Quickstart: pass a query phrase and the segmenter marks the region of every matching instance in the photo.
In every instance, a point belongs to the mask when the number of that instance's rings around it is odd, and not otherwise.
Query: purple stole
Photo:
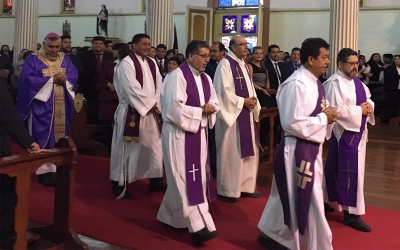
[[[359,132],[354,132],[345,130],[340,138],[339,143],[332,131],[330,142],[329,150],[325,166],[325,176],[327,187],[329,201],[336,201],[340,204],[346,206],[357,207],[358,165],[358,147],[365,129],[366,121],[367,117],[363,115]],[[362,83],[359,78],[355,77],[354,79],[356,98],[356,106],[367,101],[366,93]]]
[[[238,125],[238,129],[240,137],[240,141],[241,157],[242,159],[246,157],[253,156],[255,155],[253,147],[253,139],[251,133],[251,129],[250,114],[249,110],[244,107],[243,108],[237,119]],[[245,98],[249,98],[249,93],[244,75],[238,62],[228,55],[224,57],[229,61],[231,68],[235,86],[235,94],[240,97]],[[243,81],[244,88],[243,89],[242,82]]]
[[[124,128],[123,137],[124,139],[129,141],[131,140],[138,141],[139,136],[140,114],[133,107],[129,106],[128,109]],[[143,89],[143,72],[139,62],[137,58],[134,53],[130,53],[129,55],[132,60],[134,64],[136,75],[137,80],[140,84]],[[146,57],[154,82],[155,90],[156,88],[156,67],[154,62],[148,57]],[[160,134],[161,132],[162,121],[159,114],[153,112],[154,117],[156,121],[159,132]]]
[[[204,198],[202,182],[201,147],[201,125],[196,133],[185,131],[185,160],[186,182],[188,205],[194,205],[205,203]],[[181,64],[180,68],[184,76],[187,83],[186,91],[187,97],[186,105],[194,107],[201,107],[199,92],[192,72],[187,63],[185,62]],[[211,96],[210,84],[205,73],[200,74],[202,84],[205,103],[208,103]],[[207,170],[207,188],[210,200],[212,201],[216,198],[215,189],[211,187],[212,183],[209,168],[209,160],[207,156],[206,168]]]
[[[296,213],[297,221],[300,234],[304,235],[305,230],[307,223],[310,204],[314,180],[314,166],[319,150],[320,144],[315,142],[309,141],[301,138],[297,138],[295,150],[295,161],[297,169],[297,182]],[[283,137],[274,156],[273,167],[274,175],[283,209],[284,219],[284,224],[290,228],[290,219],[291,221],[286,171],[284,155],[285,141]],[[322,112],[322,103],[325,96],[325,92],[321,82],[317,81],[319,95],[317,101],[315,109],[309,116],[313,117]],[[281,135],[284,136],[284,130]]]

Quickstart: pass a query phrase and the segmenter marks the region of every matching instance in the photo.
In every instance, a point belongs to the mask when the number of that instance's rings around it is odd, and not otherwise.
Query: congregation
[[[8,88],[22,120],[33,139],[41,148],[52,149],[59,138],[69,135],[74,114],[73,100],[76,93],[82,93],[87,103],[88,123],[110,125],[114,134],[105,136],[111,153],[110,174],[111,190],[117,199],[133,199],[126,187],[130,183],[146,178],[150,180],[150,192],[166,192],[156,219],[175,228],[188,228],[194,246],[200,246],[218,235],[207,203],[217,199],[229,203],[246,202],[240,197],[259,198],[260,194],[256,187],[260,150],[267,150],[272,136],[276,153],[273,165],[274,177],[271,193],[259,223],[260,233],[257,241],[268,249],[332,249],[332,235],[324,214],[334,210],[328,202],[337,202],[339,211],[343,211],[343,224],[367,233],[372,229],[359,217],[365,213],[363,186],[367,135],[365,131],[366,123],[374,124],[374,115],[380,114],[381,123],[400,115],[400,55],[384,54],[382,63],[380,53],[374,53],[369,60],[358,52],[345,47],[338,53],[336,62],[328,62],[329,44],[321,38],[308,38],[288,53],[275,44],[264,48],[257,46],[250,50],[244,36],[232,36],[227,49],[221,42],[190,41],[184,53],[168,48],[163,44],[153,45],[147,34],[136,34],[130,43],[114,43],[101,36],[93,37],[92,46],[82,48],[72,47],[72,38],[50,32],[36,51],[21,50],[17,62],[12,62],[12,52],[6,44],[0,50],[0,83]],[[50,164],[40,168],[36,173],[41,184],[54,187],[54,169]],[[269,117],[259,121],[260,109],[278,107],[280,115],[275,118],[273,132],[270,136]],[[13,241],[13,230],[2,225],[1,243]],[[327,162],[322,161],[322,145],[329,138],[330,144]],[[329,63],[335,63],[339,70],[327,79],[326,74]],[[259,135],[256,122],[262,123]],[[29,141],[24,146],[29,148],[33,142]],[[351,193],[351,197],[343,195],[346,191]],[[347,167],[350,160],[352,168]]]

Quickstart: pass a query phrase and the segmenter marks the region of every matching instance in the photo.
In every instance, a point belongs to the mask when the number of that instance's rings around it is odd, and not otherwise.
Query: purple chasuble
[[[333,132],[332,132],[328,154],[325,166],[325,176],[329,201],[336,201],[340,204],[346,206],[357,207],[358,167],[358,147],[364,133],[367,117],[363,115],[359,132],[355,132],[344,130],[339,142],[336,138]],[[356,106],[367,101],[366,93],[362,83],[359,78],[355,77],[354,79],[356,99]]]
[[[240,141],[241,157],[242,159],[246,157],[253,156],[255,155],[253,147],[253,138],[251,133],[251,129],[250,112],[247,108],[243,107],[237,119],[238,125],[238,129],[240,137]],[[228,55],[225,57],[229,62],[230,64],[235,86],[235,94],[240,97],[245,98],[249,98],[249,93],[244,75],[238,62]]]
[[[297,222],[300,234],[304,235],[305,230],[307,223],[310,204],[314,180],[314,166],[319,150],[320,144],[315,142],[309,141],[301,138],[297,138],[295,150],[295,160],[297,171],[297,182],[296,213]],[[275,155],[273,163],[273,169],[276,183],[283,209],[284,219],[284,224],[290,227],[290,222],[291,218],[290,213],[288,190],[284,156],[285,140],[282,138]],[[318,79],[317,83],[319,96],[318,97],[315,109],[309,116],[313,117],[322,112],[322,101],[325,97],[325,92],[321,82]],[[281,135],[284,136],[284,130]]]
[[[129,106],[127,113],[124,129],[124,133],[123,134],[124,138],[138,138],[139,136],[140,114],[131,106]],[[129,55],[132,60],[134,64],[136,75],[136,79],[140,84],[143,89],[143,72],[141,67],[139,61],[134,53],[130,53]],[[148,57],[145,58],[149,66],[154,82],[155,92],[157,87],[156,84],[156,66],[154,62]],[[154,117],[156,121],[159,134],[161,134],[162,121],[160,113],[153,112]]]
[[[32,139],[39,144],[41,148],[54,148],[56,141],[55,141],[53,121],[54,105],[54,91],[52,91],[50,97],[47,102],[38,101],[34,98],[46,83],[49,81],[50,77],[43,76],[42,70],[49,68],[36,54],[31,54],[25,61],[19,80],[17,108],[23,120],[26,120],[31,113],[32,123]],[[66,117],[65,128],[65,136],[69,136],[71,126],[74,113],[74,106],[73,99],[64,85],[65,117]],[[69,57],[64,55],[60,68],[65,68],[67,80],[74,86],[73,90],[76,90],[78,75],[77,69],[72,64]]]
[[[202,180],[201,151],[201,125],[196,133],[185,131],[185,158],[186,180],[187,195],[189,205],[197,205],[205,202],[203,192]],[[200,94],[192,72],[186,61],[180,66],[180,68],[187,83],[186,92],[187,96],[186,105],[194,107],[201,107],[200,100]],[[205,103],[208,103],[211,96],[210,84],[205,74],[200,74],[202,84]],[[209,186],[213,184],[210,177],[209,164],[209,160],[207,156],[206,169],[207,173],[208,193],[211,201],[216,198],[215,189]]]

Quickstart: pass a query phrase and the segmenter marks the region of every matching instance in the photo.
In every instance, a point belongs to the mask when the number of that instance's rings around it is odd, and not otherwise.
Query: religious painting
[[[241,18],[241,33],[246,33],[253,34],[257,32],[257,20],[256,15],[242,15]]]
[[[13,1],[11,0],[3,0],[3,8],[2,13],[5,14],[10,14],[12,13],[12,9]]]
[[[64,0],[63,3],[64,1],[63,7],[63,11],[75,11],[75,0]]]
[[[231,15],[233,16],[223,16],[222,25],[222,33],[237,33],[237,21],[238,19],[236,15]]]

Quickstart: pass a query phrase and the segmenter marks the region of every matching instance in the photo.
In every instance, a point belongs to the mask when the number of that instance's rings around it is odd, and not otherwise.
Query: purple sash
[[[185,159],[186,181],[188,204],[193,205],[204,203],[204,196],[202,183],[201,146],[201,125],[196,133],[192,133],[187,131],[185,133]],[[186,61],[180,67],[181,70],[186,80],[187,84],[186,90],[187,96],[186,105],[194,107],[201,107],[199,92],[192,72]],[[208,103],[211,95],[210,83],[209,82],[206,75],[204,73],[200,75],[202,84],[205,103]],[[215,189],[211,189],[212,184],[209,167],[209,160],[207,156],[206,168],[207,170],[207,189],[211,201],[216,198]]]
[[[129,106],[128,109],[124,129],[123,137],[127,140],[138,140],[139,135],[140,115],[132,106]],[[143,89],[143,72],[139,62],[137,58],[134,53],[130,53],[129,55],[132,60],[134,64],[136,75],[137,80],[140,84]],[[154,62],[148,57],[146,57],[154,82],[155,89],[157,88],[156,83],[156,67]],[[161,133],[162,121],[159,114],[153,112],[154,117],[156,121],[158,130],[160,135]]]
[[[314,167],[315,161],[318,155],[320,144],[300,138],[297,138],[295,153],[295,161],[297,169],[297,176],[298,182],[296,204],[296,215],[300,234],[304,235],[304,233],[307,223],[310,204],[314,180]],[[282,138],[277,150],[274,157],[273,166],[274,175],[283,209],[284,219],[284,224],[290,228],[290,219],[291,221],[286,171],[284,155],[285,142],[284,138]],[[325,96],[325,92],[321,82],[317,81],[319,95],[317,101],[315,109],[309,116],[313,117],[322,112],[322,101]],[[284,131],[282,131],[282,137],[284,136]]]
[[[353,207],[357,206],[358,167],[358,147],[365,129],[366,121],[367,117],[363,115],[359,132],[355,132],[344,130],[339,142],[336,138],[333,132],[331,136],[329,150],[325,166],[325,176],[329,201],[337,201],[339,204]],[[367,101],[365,90],[362,83],[359,78],[355,77],[354,79],[356,98],[356,106]]]
[[[241,156],[242,159],[246,157],[253,156],[255,155],[253,147],[253,139],[251,133],[251,129],[250,114],[249,110],[244,107],[243,108],[237,119],[238,123],[238,128],[240,136],[240,140]],[[249,98],[249,92],[247,88],[247,84],[240,66],[239,63],[229,56],[224,57],[229,61],[231,68],[234,80],[235,88],[235,94],[243,98]],[[243,85],[241,84],[243,80]]]

